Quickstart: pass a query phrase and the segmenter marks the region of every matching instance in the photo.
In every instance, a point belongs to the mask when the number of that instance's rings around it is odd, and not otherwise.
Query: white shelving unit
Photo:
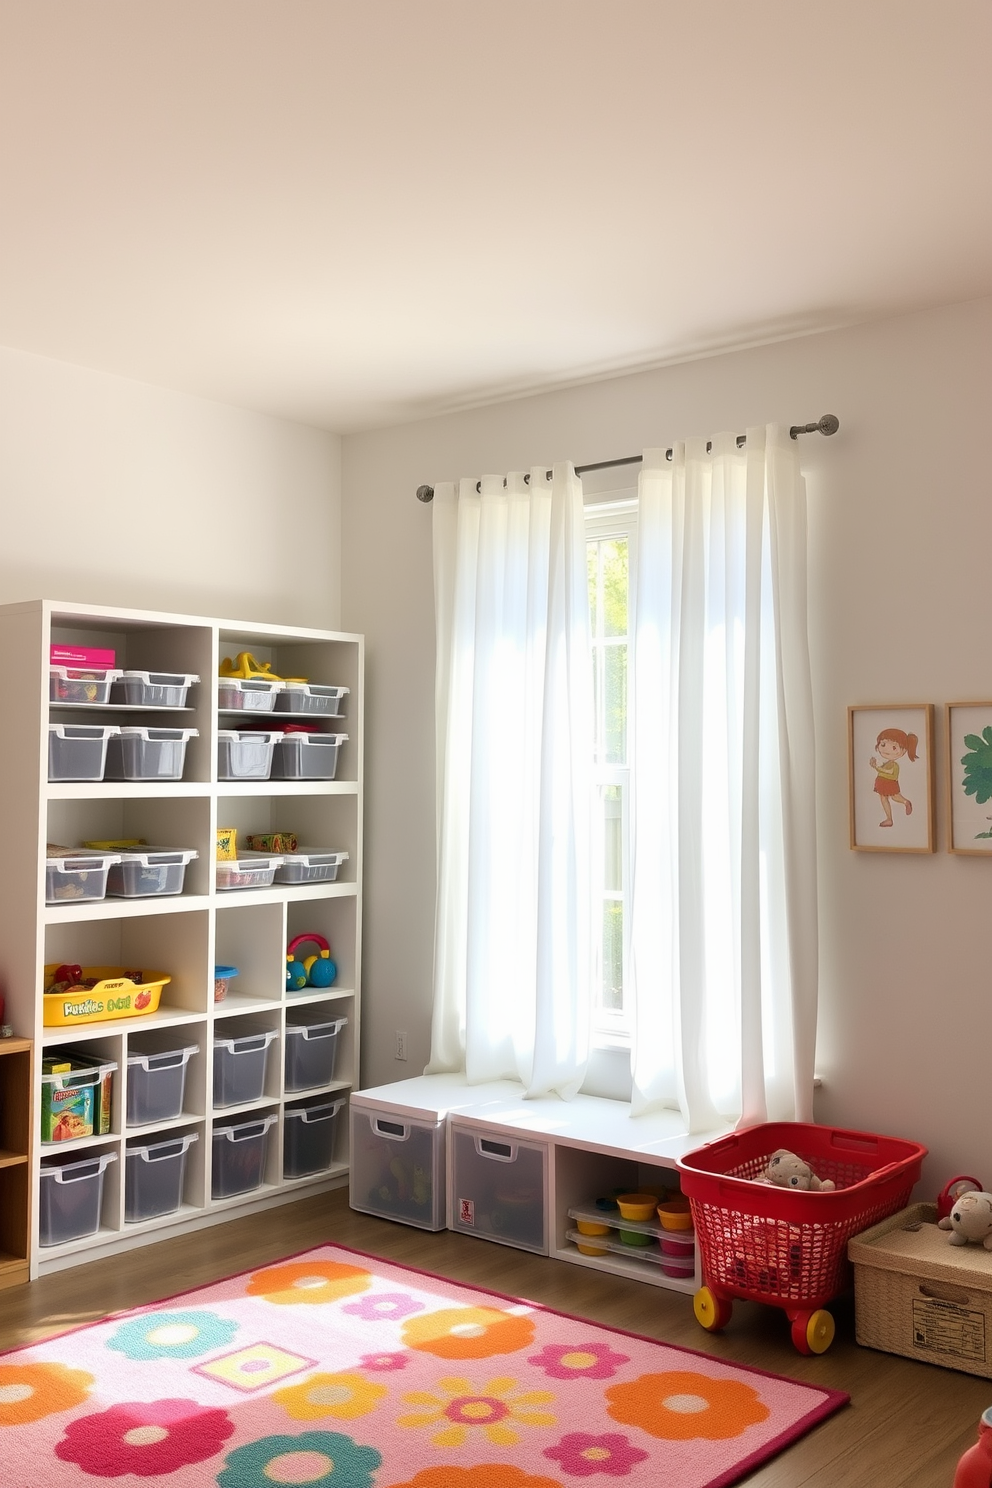
[[[47,601],[0,606],[6,692],[2,797],[6,841],[0,869],[0,979],[16,1034],[35,1040],[30,1275],[41,1274],[347,1182],[347,1119],[336,1119],[334,1161],[320,1173],[296,1180],[283,1178],[283,1108],[350,1091],[359,1068],[363,751],[363,640],[359,635]],[[217,731],[239,723],[216,709],[220,659],[244,651],[271,665],[273,673],[348,688],[343,718],[295,717],[346,736],[333,781],[217,781]],[[199,730],[187,747],[184,778],[177,782],[48,782],[48,723],[69,722],[167,725],[166,712],[175,714],[175,726]],[[45,904],[45,846],[139,837],[154,845],[197,849],[179,896]],[[119,668],[199,674],[185,709],[49,704],[49,646],[51,642],[114,648]],[[171,975],[157,1013],[64,1028],[43,1025],[43,968],[62,963],[151,968]],[[215,885],[216,830],[234,826],[240,834],[294,831],[301,844],[349,853],[334,882],[218,892]],[[117,1063],[110,1135],[40,1145],[41,1059],[55,1047]],[[117,1158],[106,1170],[98,1231],[82,1240],[39,1246],[39,1168],[55,1154],[92,1155],[110,1148]],[[127,1145],[194,1130],[179,1210],[155,1219],[126,1224],[124,1189]],[[195,1044],[199,1051],[188,1063],[182,1116],[159,1125],[126,1127],[127,1054]],[[267,1143],[262,1187],[221,1201],[211,1199],[212,1128],[255,1113],[277,1115]],[[262,1099],[215,1111],[212,1101],[213,1040],[257,1028],[275,1030]],[[337,1040],[334,1080],[310,1092],[285,1092],[284,1035],[288,1012],[304,1007],[318,1020],[347,1017]],[[315,933],[329,941],[338,971],[330,988],[285,991],[286,947],[293,936]],[[224,1002],[213,1001],[214,965],[235,964],[240,972]],[[245,714],[245,722],[262,723],[266,715]]]

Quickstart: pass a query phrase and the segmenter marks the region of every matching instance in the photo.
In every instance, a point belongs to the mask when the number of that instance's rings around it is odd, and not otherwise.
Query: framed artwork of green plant
[[[949,704],[946,710],[948,750],[948,790],[949,852],[970,855],[992,855],[992,702]]]
[[[932,853],[934,849],[933,704],[849,706],[850,846],[856,850],[882,852]]]

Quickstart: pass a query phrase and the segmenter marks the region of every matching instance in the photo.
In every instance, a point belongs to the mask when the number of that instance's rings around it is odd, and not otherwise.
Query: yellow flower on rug
[[[68,1367],[59,1363],[23,1362],[10,1364],[0,1363],[0,1427],[22,1425],[75,1407],[85,1400],[95,1382],[94,1376],[85,1371]]]
[[[557,1418],[549,1411],[532,1409],[553,1402],[555,1395],[546,1391],[518,1391],[516,1379],[504,1377],[492,1379],[479,1390],[465,1377],[448,1377],[437,1381],[437,1393],[419,1391],[404,1395],[405,1402],[421,1409],[397,1418],[397,1425],[412,1428],[427,1427],[447,1423],[431,1436],[432,1444],[442,1447],[462,1446],[473,1432],[483,1435],[494,1445],[508,1447],[518,1443],[521,1435],[509,1422],[526,1427],[553,1426]]]
[[[322,1373],[313,1375],[302,1383],[277,1390],[271,1398],[293,1418],[300,1420],[318,1419],[329,1416],[347,1419],[353,1419],[373,1412],[388,1392],[386,1387],[365,1379],[360,1373]]]
[[[488,1307],[458,1307],[420,1315],[403,1323],[402,1340],[408,1347],[444,1358],[456,1359],[488,1357],[497,1354],[515,1352],[530,1346],[534,1338],[535,1326],[531,1318]]]
[[[721,1440],[741,1435],[748,1427],[766,1420],[770,1413],[753,1387],[735,1379],[720,1379],[690,1371],[670,1371],[656,1374],[645,1374],[630,1382],[613,1385],[605,1391],[608,1415],[624,1424],[637,1426],[656,1438],[671,1440]]]
[[[561,1480],[532,1475],[511,1464],[486,1463],[470,1467],[441,1466],[423,1469],[412,1478],[403,1482],[384,1486],[384,1488],[563,1488]]]
[[[259,1296],[276,1305],[321,1305],[367,1290],[371,1284],[372,1277],[368,1270],[353,1265],[319,1260],[283,1264],[254,1273],[249,1280],[246,1289],[248,1296]]]

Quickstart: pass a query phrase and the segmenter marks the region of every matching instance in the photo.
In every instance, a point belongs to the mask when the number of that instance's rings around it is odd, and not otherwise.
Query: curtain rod
[[[829,437],[839,430],[839,419],[830,413],[821,417],[818,421],[802,425],[791,426],[789,431],[791,439],[796,440],[800,434],[818,432]],[[644,460],[642,454],[582,465],[575,467],[575,473],[580,476],[588,472],[640,463]],[[423,503],[430,503],[434,496],[434,487],[429,485],[420,485],[416,492],[417,499]],[[746,445],[746,435],[737,435],[736,440],[738,449]],[[670,447],[666,452],[666,458],[670,461],[673,457],[673,451]],[[708,453],[712,447],[709,441],[706,447]],[[481,483],[477,483],[477,491],[481,489]],[[553,472],[547,471],[549,479]]]

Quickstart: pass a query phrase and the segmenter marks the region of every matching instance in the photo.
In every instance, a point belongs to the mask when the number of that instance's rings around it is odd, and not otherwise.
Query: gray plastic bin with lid
[[[272,771],[273,753],[276,745],[283,737],[281,732],[254,730],[249,731],[221,730],[218,734],[218,780],[262,779],[269,779]]]
[[[126,1121],[128,1126],[146,1125],[177,1118],[182,1115],[188,1060],[199,1051],[199,1045],[187,1045],[171,1051],[148,1053],[135,1050],[127,1055],[127,1073]]]
[[[218,1108],[251,1102],[262,1097],[270,1046],[277,1036],[276,1030],[246,1030],[240,1034],[229,1036],[214,1034],[213,1105]]]
[[[51,904],[100,900],[105,899],[111,867],[120,861],[119,855],[82,851],[77,855],[73,854],[61,857],[51,856],[46,859],[46,903]]]
[[[333,1080],[340,1030],[348,1024],[347,1016],[329,1020],[292,1023],[287,1022],[285,1033],[285,1088],[288,1093],[314,1088],[328,1084]]]
[[[105,777],[106,760],[109,740],[120,734],[120,727],[59,724],[49,724],[49,758],[48,777],[50,782],[65,781],[102,781]]]
[[[301,847],[296,851],[285,856],[280,867],[276,870],[275,882],[288,884],[336,881],[341,864],[349,859],[348,851],[323,851],[313,848]]]
[[[294,713],[336,717],[341,716],[343,711],[342,704],[344,698],[349,692],[349,688],[310,683],[287,683],[280,704],[281,709]]]
[[[108,745],[105,778],[113,781],[182,780],[187,746],[190,738],[198,737],[198,729],[132,727],[121,728],[119,737],[112,739]]]
[[[335,779],[341,746],[348,738],[348,734],[315,734],[289,733],[280,739],[274,753],[271,775],[273,779]]]
[[[136,898],[181,894],[184,886],[186,867],[199,856],[195,849],[170,849],[146,847],[139,850],[121,852],[119,864],[112,866],[108,879],[107,894],[113,897]]]
[[[59,1245],[95,1234],[99,1230],[105,1169],[118,1158],[114,1151],[103,1151],[94,1155],[63,1163],[46,1162],[41,1165],[39,1197],[39,1242],[41,1246]]]
[[[111,695],[114,702],[132,706],[182,708],[186,706],[189,688],[201,680],[197,674],[153,672],[134,670],[125,670],[118,681],[113,684]]]
[[[216,1200],[251,1191],[259,1187],[263,1181],[265,1156],[268,1132],[278,1118],[274,1113],[262,1118],[214,1127],[212,1135],[212,1155],[211,1198]]]
[[[181,1207],[188,1149],[199,1138],[195,1131],[150,1144],[128,1145],[125,1155],[125,1223],[136,1223],[177,1211]]]
[[[344,1097],[331,1101],[315,1102],[305,1106],[285,1108],[283,1141],[284,1157],[284,1178],[298,1178],[326,1170],[334,1161],[334,1149],[339,1115],[346,1103]]]

